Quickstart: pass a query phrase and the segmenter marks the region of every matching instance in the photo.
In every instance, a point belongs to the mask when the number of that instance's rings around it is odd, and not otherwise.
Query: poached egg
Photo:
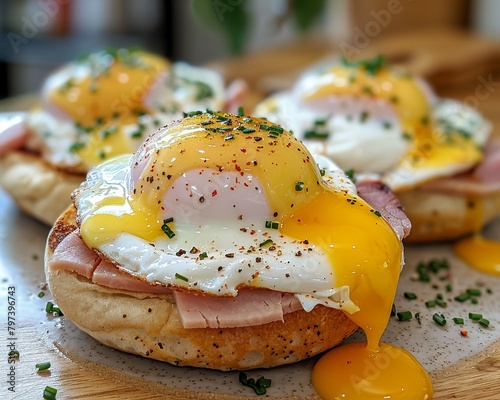
[[[355,186],[335,165],[320,158],[316,160],[300,141],[280,126],[262,119],[208,111],[191,113],[190,117],[160,129],[146,139],[137,152],[110,160],[93,169],[82,186],[74,195],[81,235],[87,246],[98,251],[124,271],[147,281],[214,296],[235,296],[241,287],[265,288],[293,294],[307,311],[318,305],[340,309],[366,332],[369,344],[345,348],[358,367],[360,382],[340,382],[334,387],[342,392],[360,391],[359,399],[374,391],[391,395],[401,393],[423,399],[433,393],[429,378],[420,365],[401,348],[378,344],[388,321],[403,260],[401,242],[392,228],[370,205],[357,195]],[[361,374],[367,357],[385,358],[391,356],[391,368],[381,371],[374,382]],[[333,398],[322,387],[330,381],[319,366],[313,373],[313,383],[322,397]],[[395,370],[408,371],[410,379],[396,389],[390,384]],[[342,357],[334,355],[334,359],[342,363]]]
[[[172,63],[160,56],[143,50],[122,48],[102,51],[83,56],[61,68],[48,77],[41,90],[41,107],[29,113],[25,121],[30,136],[28,147],[40,152],[45,160],[57,167],[76,172],[86,172],[92,167],[110,158],[135,151],[149,132],[172,121],[183,117],[183,113],[202,108],[222,108],[224,100],[224,85],[222,77],[214,71],[181,63]]]

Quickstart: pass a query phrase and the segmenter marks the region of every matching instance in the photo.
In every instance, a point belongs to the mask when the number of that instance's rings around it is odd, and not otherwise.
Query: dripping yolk
[[[341,63],[319,73],[316,79],[312,80],[303,93],[304,102],[311,101],[332,96],[340,96],[363,97],[371,98],[375,101],[383,101],[391,104],[397,115],[401,128],[401,134],[408,142],[409,146],[407,151],[400,160],[396,168],[406,175],[411,176],[414,171],[442,168],[452,165],[474,165],[482,159],[482,152],[467,133],[457,131],[449,127],[443,127],[433,119],[433,111],[426,94],[421,85],[415,78],[407,73],[395,71],[382,64],[373,69],[364,67],[362,63],[347,64]]]
[[[477,198],[468,200],[472,206],[468,208],[468,226],[472,226],[475,234],[460,240],[454,244],[453,249],[455,253],[469,266],[481,272],[494,275],[500,275],[500,241],[489,239],[484,237],[481,232],[483,226],[484,216],[483,217],[484,210],[483,203],[480,198]]]
[[[131,144],[123,130],[123,125],[138,124],[139,115],[152,112],[145,107],[145,97],[151,89],[169,69],[168,61],[158,56],[142,51],[121,49],[116,52],[105,51],[92,54],[86,58],[70,65],[58,72],[59,84],[50,88],[47,100],[68,116],[75,124],[79,131],[85,139],[75,145],[72,151],[76,152],[88,167],[101,163],[104,157],[108,158],[133,151]]]

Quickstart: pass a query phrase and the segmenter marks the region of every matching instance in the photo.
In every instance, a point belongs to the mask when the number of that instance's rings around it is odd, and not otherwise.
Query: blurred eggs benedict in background
[[[290,90],[272,95],[256,106],[254,114],[283,125],[301,139],[310,150],[327,156],[359,180],[375,175],[396,193],[412,223],[412,233],[406,240],[410,242],[428,242],[454,239],[479,230],[488,222],[500,214],[500,177],[492,172],[500,167],[498,153],[499,146],[490,140],[491,124],[483,118],[477,110],[456,100],[438,98],[424,81],[403,70],[389,67],[382,56],[367,60],[351,61],[340,58],[323,63],[305,72]]]
[[[74,204],[58,219],[48,239],[46,254],[46,276],[55,300],[67,318],[96,339],[115,348],[172,363],[223,370],[269,367],[296,362],[333,347],[359,327],[365,331],[368,342],[340,346],[317,364],[313,372],[313,385],[324,399],[355,395],[359,398],[430,398],[433,389],[427,373],[411,355],[401,348],[379,342],[390,315],[403,262],[402,240],[411,227],[392,193],[365,181],[356,186],[334,163],[321,156],[314,157],[299,140],[280,126],[263,119],[211,111],[199,112],[151,133],[134,155],[123,155],[94,167],[73,196]],[[366,363],[385,364],[375,376],[365,376]],[[347,357],[351,368],[339,368]],[[91,304],[93,315],[83,312]]]
[[[67,207],[69,195],[84,179],[84,174],[92,167],[112,157],[135,151],[148,132],[182,117],[185,112],[207,108],[224,109],[228,103],[223,78],[215,71],[178,62],[172,63],[162,57],[140,49],[124,48],[106,50],[86,55],[62,67],[49,76],[42,87],[39,107],[27,113],[3,118],[0,134],[0,183],[24,211],[51,225],[60,213]]]

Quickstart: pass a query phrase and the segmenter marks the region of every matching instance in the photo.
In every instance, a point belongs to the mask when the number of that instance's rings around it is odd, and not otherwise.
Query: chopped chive
[[[242,119],[244,120],[243,121],[246,123],[251,123],[254,121],[250,118],[246,117]]]
[[[175,278],[178,279],[182,280],[186,282],[188,282],[188,278],[187,278],[184,276],[178,273],[175,273]]]
[[[482,317],[483,318],[482,314],[477,313],[473,313],[471,311],[468,315],[471,320],[479,321]]]
[[[138,130],[131,134],[131,138],[138,139],[136,138],[141,138],[143,134],[142,131]]]
[[[378,210],[374,210],[374,215],[378,216],[376,217],[381,217],[382,216],[380,212]]]
[[[404,292],[404,296],[405,298],[410,300],[417,299],[417,295],[415,293],[411,292]]]
[[[270,131],[276,132],[280,134],[284,132],[284,129],[281,127],[274,125],[272,125],[269,127]]]
[[[324,126],[326,124],[327,120],[325,119],[317,119],[319,120],[315,120],[314,123],[315,126]]]
[[[262,376],[256,380],[253,378],[247,378],[247,375],[243,372],[239,372],[239,381],[240,383],[253,389],[257,395],[262,395],[266,393],[266,389],[270,387],[272,382],[271,379],[267,379]]]
[[[199,259],[202,260],[208,257],[207,253],[206,252],[202,252],[199,256]]]
[[[275,138],[279,136],[279,133],[278,132],[270,131],[269,134],[270,137]]]
[[[190,118],[191,117],[203,114],[203,112],[201,111],[192,111],[187,114]]]
[[[320,169],[320,175],[323,176],[324,176],[326,172],[325,169]]]
[[[44,363],[39,363],[34,366],[38,369],[38,371],[46,370],[50,368],[51,367],[51,363],[49,362],[42,362]]]
[[[464,319],[460,317],[454,317],[453,320],[454,323],[457,324],[463,325],[464,323]]]
[[[493,293],[492,289],[488,288],[486,290],[487,295],[488,294],[492,294]]]
[[[62,316],[64,315],[62,311],[61,311],[59,307],[54,307],[56,306],[52,307],[52,311],[51,311],[53,315],[53,316],[57,317],[55,316]]]
[[[43,399],[46,400],[54,400],[56,399],[57,389],[53,388],[49,386],[46,386],[43,393]]]
[[[245,128],[241,131],[244,133],[251,133],[255,132],[255,129],[251,128]]]
[[[453,286],[449,283],[447,283],[445,287],[445,290],[448,292],[452,292],[453,290]]]
[[[419,276],[419,280],[421,281],[428,282],[430,281],[430,277],[428,273],[426,265],[423,263],[419,263],[417,266],[417,271]]]
[[[213,124],[213,121],[208,120],[206,121],[202,121],[201,124],[203,126],[205,126]]]
[[[402,311],[404,312],[399,312],[396,314],[399,321],[407,321],[411,319],[412,317],[412,313],[409,311]]]
[[[347,177],[348,178],[354,183],[355,183],[355,173],[354,169],[350,168],[352,169],[345,170],[344,173]]]
[[[244,109],[241,105],[239,108],[238,106],[238,116],[243,117],[244,115]]]
[[[9,358],[18,358],[20,354],[18,350],[10,350],[8,354]]]
[[[435,301],[437,305],[444,308],[447,307],[447,302],[444,301],[444,300],[437,298]]]
[[[234,135],[232,134],[227,134],[224,138],[225,141],[234,139]]]
[[[39,299],[40,298],[43,298],[45,295],[46,294],[42,291],[41,290],[38,294]]]
[[[436,301],[434,300],[429,300],[431,301],[426,301],[425,303],[426,307],[431,308],[435,306],[436,305]]]
[[[69,148],[69,152],[74,153],[75,153],[84,148],[85,146],[86,148],[86,144],[82,142],[74,142]]]
[[[264,241],[259,244],[259,247],[265,247],[270,245],[274,242],[273,241],[272,239],[268,239]]]
[[[295,191],[302,191],[304,187],[304,182],[298,181],[295,184]]]
[[[53,303],[49,301],[46,305],[45,310],[47,313],[51,313],[53,310],[54,305]]]
[[[166,219],[165,218],[163,222],[166,223],[170,223],[174,221],[174,218],[172,217],[170,217]]]
[[[420,312],[417,312],[415,315],[415,317],[419,325],[421,325],[421,321]]]
[[[478,299],[475,297],[471,297],[470,300],[471,300],[471,304],[478,304]]]
[[[488,327],[490,323],[490,321],[488,319],[482,318],[478,320],[478,323],[484,327]]]
[[[470,297],[471,296],[467,293],[463,293],[455,297],[454,300],[461,302],[463,302],[469,299]]]
[[[480,289],[468,289],[467,288],[466,293],[472,296],[480,296],[481,294],[481,293]]]
[[[436,314],[433,314],[433,319],[438,325],[443,326],[446,324],[446,320],[444,316],[444,315],[438,313],[434,313]]]
[[[262,124],[258,127],[262,130],[266,130],[267,131],[271,128],[267,125]]]
[[[235,129],[242,131],[243,131],[248,128],[244,127],[246,126],[240,125]]]
[[[308,130],[304,132],[304,138],[307,139],[328,139],[329,136],[329,132],[321,132],[314,130]]]
[[[391,314],[389,315],[394,316],[396,315],[396,308],[395,304],[392,304],[391,310]]]
[[[170,222],[169,220],[171,219],[169,218],[162,221],[164,222],[161,228],[164,233],[166,234],[169,239],[173,238],[175,235],[175,234],[169,226],[167,225],[168,223],[173,221],[173,217]]]
[[[278,229],[279,227],[279,223],[275,221],[273,221],[267,220],[265,223],[265,227],[271,229]]]

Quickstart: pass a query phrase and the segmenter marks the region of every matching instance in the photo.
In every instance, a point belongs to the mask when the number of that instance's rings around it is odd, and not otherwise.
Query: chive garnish
[[[347,177],[348,178],[354,183],[355,183],[355,173],[354,169],[350,168],[352,169],[345,170],[344,173]]]
[[[143,134],[142,135],[142,131],[138,130],[131,134],[131,138],[138,139],[136,138],[141,138]]]
[[[452,292],[453,290],[453,286],[449,283],[447,283],[445,287],[446,291],[448,292]]]
[[[42,291],[41,290],[38,294],[39,299],[40,298],[43,298],[45,295],[46,294]]]
[[[257,395],[262,395],[266,393],[266,389],[270,387],[272,382],[271,379],[267,379],[262,376],[256,380],[253,378],[247,378],[247,375],[243,372],[239,372],[239,382],[244,385],[250,387],[254,390]]]
[[[273,221],[267,220],[265,222],[265,227],[269,229],[278,229],[279,227],[279,223],[277,221]]]
[[[9,358],[18,358],[20,354],[19,351],[15,350],[10,350],[8,354]]]
[[[475,297],[471,297],[471,304],[478,304],[478,299]]]
[[[436,314],[433,314],[433,319],[438,325],[443,326],[446,324],[446,320],[444,316],[444,315],[438,313],[434,313]]]
[[[51,313],[53,309],[54,305],[53,303],[49,301],[46,305],[45,310],[47,313]]]
[[[464,319],[460,317],[454,317],[453,320],[454,323],[457,324],[463,325],[464,323]]]
[[[42,362],[44,363],[39,363],[34,366],[38,369],[38,371],[46,370],[50,368],[51,367],[51,363],[49,362]]]
[[[471,320],[479,321],[482,317],[483,318],[482,314],[478,313],[474,313],[470,312],[468,315]]]
[[[381,213],[377,210],[374,210],[374,214],[379,217],[381,217]]]
[[[392,304],[391,311],[390,317],[391,316],[395,316],[396,314],[396,308],[395,304]]]
[[[213,121],[208,120],[206,121],[202,121],[201,124],[203,126],[205,126],[213,124]]]
[[[168,223],[173,221],[173,218],[167,218],[169,219],[164,219],[163,224],[161,228],[164,233],[166,234],[169,239],[173,238],[175,235],[175,234],[169,226],[167,225]]]
[[[322,132],[314,130],[308,130],[304,132],[304,138],[307,139],[328,139],[329,136],[329,132]]]
[[[437,298],[435,301],[438,306],[439,304],[439,306],[444,308],[447,307],[447,303],[444,300]]]
[[[46,400],[54,400],[56,399],[57,389],[53,388],[49,386],[46,386],[43,393],[43,399]]]
[[[415,293],[411,292],[404,292],[404,296],[405,298],[410,300],[417,299],[417,295]]]
[[[454,300],[461,302],[463,302],[469,299],[470,297],[471,296],[467,293],[463,293],[459,295],[454,297]]]
[[[243,121],[246,123],[251,123],[254,121],[250,118],[246,117],[242,119],[244,120]]]
[[[69,152],[74,153],[78,152],[80,150],[86,146],[86,144],[82,142],[74,142],[69,148]]]
[[[244,133],[251,133],[255,132],[255,129],[251,128],[246,128],[241,131]]]
[[[472,296],[480,296],[481,294],[481,293],[480,289],[467,289],[466,292],[467,293]]]
[[[320,169],[320,174],[321,176],[325,176],[326,171],[324,170],[326,169]]]
[[[270,245],[274,242],[273,241],[272,239],[268,239],[264,241],[259,244],[259,247],[265,247]]]
[[[415,315],[415,317],[419,325],[421,325],[421,321],[420,312],[417,312]]]
[[[267,125],[262,124],[258,127],[262,130],[266,130],[267,131],[269,130],[269,126]]]
[[[269,127],[270,131],[276,132],[280,134],[284,132],[284,129],[281,127],[274,125],[272,125]]]
[[[429,300],[431,301],[426,301],[425,303],[426,307],[431,308],[435,306],[436,305],[436,301],[434,300]]]
[[[298,181],[295,184],[295,191],[302,191],[304,187],[304,182]]]
[[[174,218],[172,217],[168,217],[170,218],[164,219],[164,223],[170,223],[174,221]]]
[[[64,315],[62,311],[61,311],[59,307],[53,306],[51,311],[54,317],[55,316],[62,316]]]
[[[199,256],[199,259],[202,260],[208,257],[207,253],[206,252],[202,252]]]
[[[234,139],[234,135],[232,134],[227,134],[224,138],[225,141]]]
[[[488,327],[490,323],[490,321],[488,319],[482,318],[478,320],[478,323],[484,327]]]
[[[188,282],[188,278],[187,278],[184,276],[178,273],[175,273],[175,278],[178,279],[182,280],[186,282]]]
[[[230,118],[220,115],[218,115],[217,118],[218,121],[224,122],[229,121]]]
[[[192,111],[187,114],[189,117],[198,116],[196,115],[200,115],[204,112],[200,111]]]
[[[404,312],[399,312],[396,314],[399,321],[407,321],[411,319],[412,317],[412,313],[409,311],[402,311]]]
[[[239,108],[238,106],[238,116],[243,117],[244,115],[244,109],[241,105]]]

